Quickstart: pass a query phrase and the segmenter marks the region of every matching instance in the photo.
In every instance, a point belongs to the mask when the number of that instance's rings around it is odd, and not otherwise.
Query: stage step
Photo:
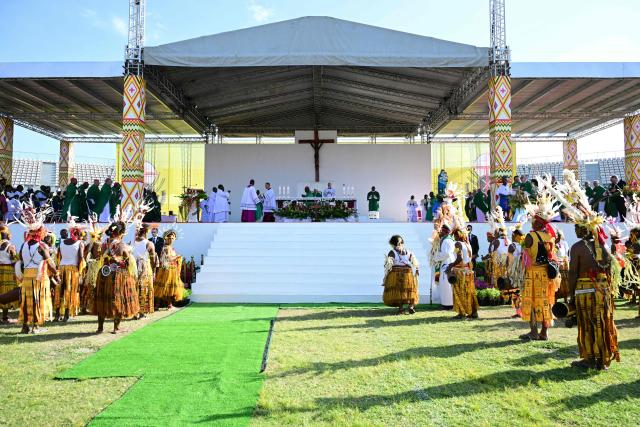
[[[427,262],[428,241],[432,228],[425,224],[366,223],[276,223],[272,224],[221,224],[216,231],[193,289],[192,299],[196,302],[266,302],[270,303],[339,302],[380,302],[382,293],[383,266],[384,256],[389,251],[388,240],[394,233],[403,236],[407,245],[416,255],[421,265],[420,290],[422,302],[429,300],[429,268]]]

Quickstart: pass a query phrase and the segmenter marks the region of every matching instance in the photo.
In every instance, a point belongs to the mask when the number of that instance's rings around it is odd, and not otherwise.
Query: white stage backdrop
[[[406,221],[406,203],[412,194],[419,201],[431,189],[430,146],[421,144],[411,145],[366,145],[326,144],[320,151],[320,186],[324,187],[327,181],[332,183],[340,196],[343,184],[354,186],[361,219],[365,220],[367,213],[366,195],[374,185],[381,194],[380,214],[383,219],[394,221]],[[248,145],[215,144],[206,146],[205,185],[207,192],[214,185],[223,184],[227,190],[231,189],[231,221],[240,221],[239,205],[242,192],[251,177],[256,180],[257,189],[264,190],[264,182],[270,182],[277,194],[278,186],[289,186],[293,195],[305,184],[313,183],[315,176],[313,149],[308,145]]]

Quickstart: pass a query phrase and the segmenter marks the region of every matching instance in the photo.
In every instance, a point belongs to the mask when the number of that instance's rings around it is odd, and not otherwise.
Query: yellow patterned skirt
[[[179,265],[171,265],[167,268],[162,268],[158,269],[155,280],[154,293],[155,298],[166,303],[171,303],[182,300],[183,298],[184,285],[180,277],[180,270]]]
[[[147,260],[138,260],[138,278],[137,282],[139,297],[140,313],[150,314],[154,312],[154,294],[153,271],[151,267],[150,260],[146,259]]]
[[[494,288],[498,289],[498,278],[503,278],[504,279],[508,277],[507,268],[508,254],[499,254],[494,251],[491,255],[491,273],[492,271],[491,280],[491,284]]]
[[[47,311],[50,305],[50,293],[47,291],[49,287],[49,279],[45,272],[38,281],[38,268],[28,268],[24,270],[21,286],[20,311],[19,318],[19,322],[25,324],[33,326],[38,326],[43,325],[50,315]]]
[[[61,279],[59,284],[56,285],[55,290],[54,309],[61,314],[64,314],[66,310],[69,310],[69,316],[74,317],[79,313],[80,306],[79,285],[79,271],[77,266],[71,265],[62,265],[59,269]]]
[[[19,286],[16,279],[15,274],[14,266],[10,264],[4,264],[0,266],[0,294],[4,294],[13,290]],[[18,302],[14,302],[12,303],[4,304],[0,304],[0,309],[14,309],[18,308]]]
[[[100,268],[100,261],[93,259],[89,259],[87,263],[87,267],[84,280],[80,288],[80,304],[83,309],[91,310],[94,304],[96,283]]]
[[[558,286],[559,278],[552,280],[548,279],[547,264],[543,265],[534,265],[525,269],[524,289],[521,295],[522,319],[527,322],[533,321],[540,322],[547,327],[551,326],[553,318],[551,308],[555,301],[555,293]]]
[[[414,275],[411,267],[394,266],[384,279],[383,303],[388,306],[393,307],[398,307],[403,304],[416,305],[419,300],[417,279]]]
[[[456,283],[452,284],[453,294],[453,310],[459,314],[464,316],[468,316],[477,313],[479,305],[477,299],[474,279],[475,277],[474,272],[471,268],[465,267],[454,267],[451,271],[456,279]]]
[[[589,278],[579,278],[577,282],[575,299],[578,330],[578,336],[577,340],[579,349],[580,357],[584,359],[596,360],[608,367],[612,360],[621,361],[618,349],[617,332],[613,317],[615,307],[611,293],[607,290],[608,284],[605,276],[601,276],[596,281]],[[594,293],[580,293],[580,290],[596,289]]]
[[[95,292],[95,296],[93,313],[104,318],[130,318],[139,313],[139,299],[136,282],[127,269],[118,268],[116,272],[112,272],[108,276],[98,275]]]

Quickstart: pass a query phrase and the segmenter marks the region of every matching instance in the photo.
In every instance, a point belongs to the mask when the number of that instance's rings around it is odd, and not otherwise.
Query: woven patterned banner
[[[490,144],[490,170],[492,181],[495,184],[499,182],[503,176],[512,177],[515,175],[515,144],[512,143],[511,136],[511,86],[510,77],[506,76],[499,76],[495,77],[491,77],[489,83],[489,111],[490,115],[489,120]]]
[[[74,151],[73,144],[67,141],[61,140],[60,143],[58,170],[58,184],[60,188],[64,189],[69,183],[75,172]]]
[[[579,168],[578,158],[577,143],[577,139],[568,139],[563,142],[563,169],[570,170],[574,171],[576,178],[578,178]]]
[[[145,109],[146,99],[144,79],[140,76],[129,75],[125,76],[124,87],[123,120],[123,138],[121,146],[121,159],[122,209],[132,206],[143,197],[144,181],[144,147],[145,125]]]
[[[12,184],[13,160],[13,140],[14,126],[13,122],[10,118],[0,117],[0,176],[6,179],[7,184]]]
[[[640,184],[640,115],[628,117],[624,119],[625,154],[625,178],[628,184],[634,181]]]

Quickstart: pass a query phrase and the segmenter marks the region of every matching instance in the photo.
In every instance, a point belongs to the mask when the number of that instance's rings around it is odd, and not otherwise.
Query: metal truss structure
[[[490,4],[490,38],[489,65],[492,76],[510,75],[510,50],[507,44],[506,39],[505,0],[489,0]]]

